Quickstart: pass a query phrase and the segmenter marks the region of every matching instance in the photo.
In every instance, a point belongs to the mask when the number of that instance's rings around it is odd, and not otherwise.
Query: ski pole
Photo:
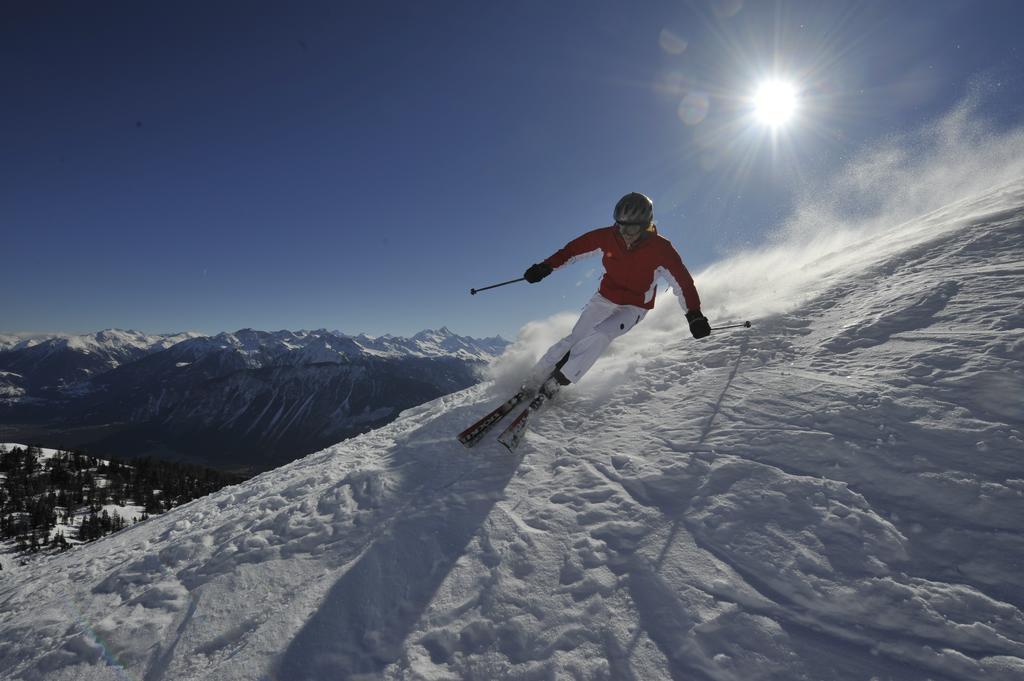
[[[750,328],[752,325],[750,321],[745,321],[740,323],[714,327],[710,330],[716,331],[733,328],[739,328],[741,327],[746,328]]]
[[[492,285],[476,289],[471,287],[470,292],[472,296],[479,292],[486,290],[503,286],[525,280],[525,276],[520,278],[511,280],[497,284]]]

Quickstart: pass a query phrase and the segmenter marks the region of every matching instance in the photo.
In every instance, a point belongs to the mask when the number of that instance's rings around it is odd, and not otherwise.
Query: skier
[[[535,380],[544,382],[540,389],[550,397],[562,386],[578,382],[615,338],[628,332],[640,322],[655,303],[656,281],[659,276],[674,286],[694,339],[710,335],[709,322],[700,310],[700,300],[692,279],[673,245],[658,233],[653,223],[653,201],[643,194],[634,192],[623,196],[614,207],[614,225],[590,231],[575,239],[547,259],[528,268],[523,277],[531,284],[539,282],[560,267],[591,255],[602,254],[605,272],[597,292],[586,305],[570,334],[551,347],[539,361],[534,371]]]
[[[573,240],[550,257],[526,270],[523,278],[530,283],[537,283],[560,267],[589,255],[602,253],[605,271],[599,289],[583,310],[571,333],[549,349],[536,365],[531,379],[516,394],[461,432],[457,438],[465,447],[474,447],[495,424],[524,400],[532,400],[499,436],[497,440],[511,452],[515,451],[524,435],[530,415],[536,412],[564,386],[578,381],[616,337],[623,335],[637,325],[654,306],[656,290],[655,280],[660,276],[674,285],[694,339],[710,335],[709,322],[700,310],[700,300],[691,277],[671,243],[659,235],[653,223],[653,202],[641,193],[630,193],[619,200],[614,209],[614,225],[591,231]]]

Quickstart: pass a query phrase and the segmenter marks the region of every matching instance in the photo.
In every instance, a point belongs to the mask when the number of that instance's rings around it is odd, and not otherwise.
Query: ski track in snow
[[[1024,540],[1019,532],[1024,520],[1024,333],[1024,189],[1014,186],[958,209],[976,216],[928,241],[905,246],[787,314],[759,321],[754,330],[677,343],[636,362],[607,390],[568,389],[534,421],[515,458],[489,438],[468,452],[454,435],[504,397],[490,385],[477,386],[408,411],[393,423],[69,553],[40,559],[31,569],[0,572],[0,677],[13,680],[388,679],[691,679],[715,681],[774,679],[1006,680],[1024,678]]]

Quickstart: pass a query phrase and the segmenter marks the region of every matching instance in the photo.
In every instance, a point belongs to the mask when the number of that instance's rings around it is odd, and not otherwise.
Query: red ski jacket
[[[555,269],[602,252],[605,272],[600,284],[599,293],[613,303],[650,309],[654,307],[657,288],[655,281],[660,275],[674,287],[684,311],[700,309],[700,300],[692,278],[674,247],[652,227],[653,233],[635,245],[633,249],[628,249],[617,227],[611,226],[591,231],[575,239],[544,261]]]

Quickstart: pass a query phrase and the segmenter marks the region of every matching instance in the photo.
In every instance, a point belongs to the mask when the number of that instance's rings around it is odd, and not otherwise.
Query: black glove
[[[553,272],[553,267],[546,263],[539,263],[533,265],[526,270],[524,277],[529,284],[537,283]]]
[[[686,313],[686,318],[689,324],[690,331],[695,339],[699,339],[708,336],[711,330],[708,320],[699,309],[691,310]]]

